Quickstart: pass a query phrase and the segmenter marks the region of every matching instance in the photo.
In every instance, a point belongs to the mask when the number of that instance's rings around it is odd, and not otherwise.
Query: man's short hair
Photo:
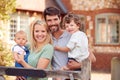
[[[61,13],[59,9],[55,7],[49,7],[45,9],[43,14],[44,16],[45,21],[46,19],[46,15],[52,16],[53,15],[58,15],[59,18],[61,14]]]

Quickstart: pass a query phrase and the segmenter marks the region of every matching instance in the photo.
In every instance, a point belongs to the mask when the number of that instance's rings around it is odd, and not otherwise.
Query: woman
[[[50,66],[53,53],[52,39],[51,39],[49,31],[47,26],[45,22],[41,20],[37,20],[33,21],[33,22],[30,27],[30,41],[31,39],[30,44],[31,42],[30,46],[31,44],[30,49],[30,54],[28,58],[28,63],[25,62],[23,58],[23,56],[19,55],[18,54],[18,59],[16,61],[22,65],[25,67],[23,68],[30,68],[45,69],[50,69]],[[47,78],[39,78],[27,77],[27,80],[47,80]]]

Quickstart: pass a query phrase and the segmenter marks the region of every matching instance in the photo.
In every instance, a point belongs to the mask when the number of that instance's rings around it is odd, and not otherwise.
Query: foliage
[[[0,66],[13,66],[14,61],[12,53],[8,46],[10,46],[6,43],[4,43],[1,39],[0,41]]]
[[[9,19],[10,16],[9,15],[14,12],[15,12],[15,10],[16,0],[0,0],[0,20],[5,20]]]
[[[0,66],[12,66],[13,65],[13,61],[14,61],[12,53],[8,44],[4,42],[3,41],[5,40],[0,40]],[[10,13],[11,15],[14,11],[15,13],[16,1],[17,0],[0,0],[0,20],[3,20],[4,21],[9,19],[10,17]],[[0,31],[2,31],[4,36],[5,36],[4,33],[5,32],[4,27],[0,25]]]

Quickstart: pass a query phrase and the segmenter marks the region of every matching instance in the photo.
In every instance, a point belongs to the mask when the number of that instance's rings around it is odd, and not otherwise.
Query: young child
[[[72,13],[68,13],[63,19],[63,25],[67,31],[71,34],[72,34],[70,39],[66,47],[58,46],[56,45],[54,48],[59,51],[68,52],[68,61],[72,59],[73,60],[77,61],[77,62],[81,63],[81,61],[82,61],[87,58],[88,58],[89,54],[88,47],[88,41],[87,37],[85,33],[79,30],[81,25],[81,23],[80,19],[78,15]],[[66,66],[61,69],[68,70],[69,70],[69,67],[67,66]],[[77,70],[81,70],[80,67],[79,69],[75,69]]]
[[[15,52],[16,53],[21,54],[19,55],[24,54],[24,59],[27,63],[29,61],[27,60],[29,53],[29,49],[25,46],[27,42],[27,36],[25,32],[21,30],[19,31],[15,34],[14,42],[15,40],[16,44],[17,45],[14,45],[12,49],[13,53]],[[15,67],[24,67],[22,65],[16,62],[15,63]],[[15,54],[13,54],[15,59],[16,57],[17,59],[17,55]]]

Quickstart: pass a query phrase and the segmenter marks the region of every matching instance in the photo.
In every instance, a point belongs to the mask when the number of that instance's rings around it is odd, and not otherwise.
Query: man
[[[49,7],[45,9],[44,12],[44,18],[49,28],[49,29],[51,32],[53,40],[53,44],[56,45],[58,45],[62,47],[66,46],[66,45],[68,42],[71,36],[69,33],[61,29],[62,25],[61,27],[61,15],[60,10],[54,7]],[[68,57],[67,53],[58,51],[55,50],[54,53],[52,64],[52,68],[55,70],[59,70],[59,69],[67,64],[67,62],[68,62],[68,64],[71,70],[73,69],[80,68],[81,65],[79,65],[81,64],[73,60],[69,61],[69,63],[68,61]]]

